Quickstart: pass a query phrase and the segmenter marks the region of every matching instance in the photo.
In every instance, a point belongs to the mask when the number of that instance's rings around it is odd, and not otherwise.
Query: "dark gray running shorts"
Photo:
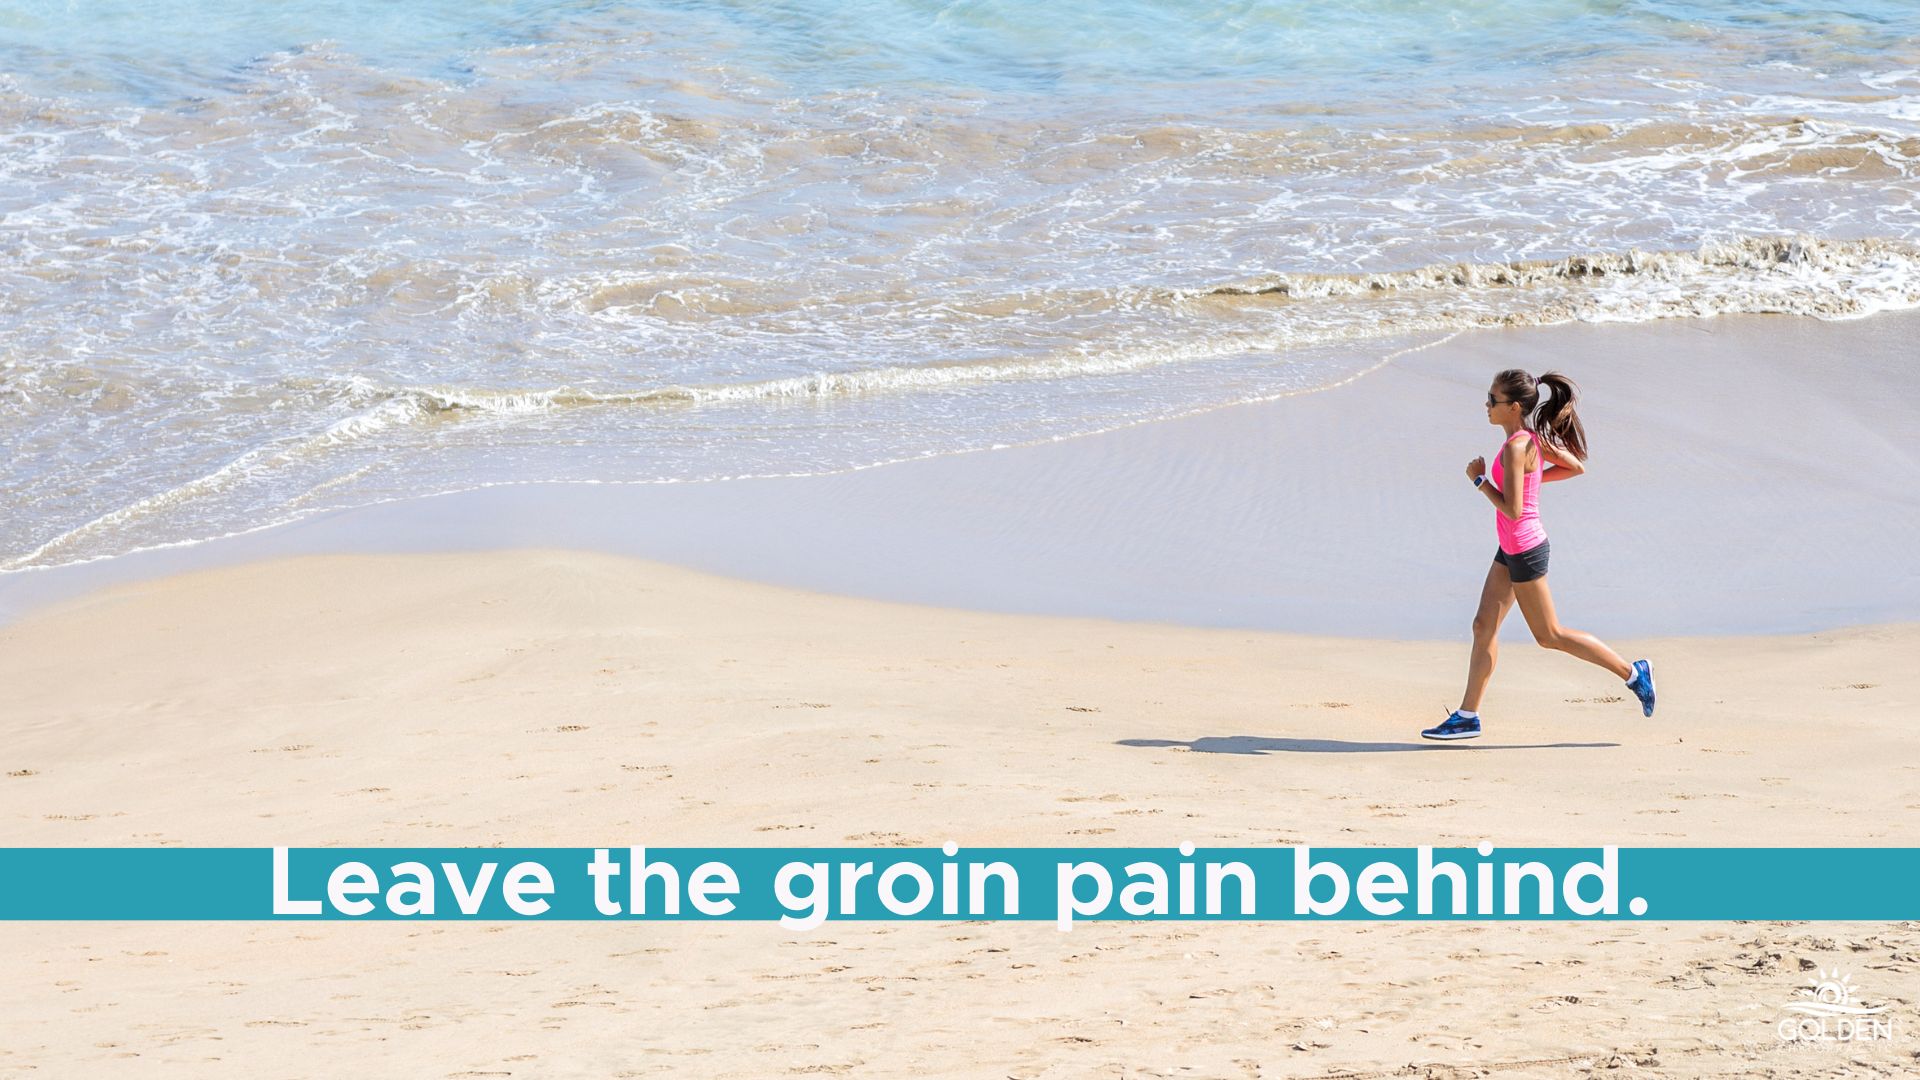
[[[1510,555],[1496,548],[1494,562],[1506,566],[1514,583],[1522,583],[1542,577],[1547,573],[1550,549],[1549,541],[1544,540],[1536,546],[1520,553]]]

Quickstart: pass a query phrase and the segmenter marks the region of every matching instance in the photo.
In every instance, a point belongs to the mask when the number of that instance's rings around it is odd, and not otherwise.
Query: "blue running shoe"
[[[1634,692],[1642,705],[1645,716],[1652,717],[1655,707],[1655,687],[1650,662],[1644,659],[1633,661],[1634,675],[1625,685]]]
[[[1438,726],[1421,731],[1421,737],[1436,740],[1457,740],[1478,737],[1481,733],[1480,721],[1478,717],[1470,718],[1463,717],[1455,710]]]

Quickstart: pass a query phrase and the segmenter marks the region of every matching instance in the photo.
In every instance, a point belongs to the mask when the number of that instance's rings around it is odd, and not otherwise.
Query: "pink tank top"
[[[1510,555],[1530,550],[1546,540],[1546,533],[1538,513],[1538,497],[1545,457],[1535,449],[1536,467],[1525,474],[1522,484],[1521,511],[1518,518],[1510,518],[1501,510],[1496,509],[1496,527],[1500,550]],[[1503,493],[1506,489],[1501,453],[1492,458],[1490,472],[1491,482]],[[1524,434],[1532,444],[1538,440],[1533,432],[1522,428],[1516,436]]]

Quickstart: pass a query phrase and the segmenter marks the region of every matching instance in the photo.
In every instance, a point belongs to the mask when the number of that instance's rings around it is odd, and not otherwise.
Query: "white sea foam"
[[[820,471],[1047,438],[1338,383],[1414,338],[1474,327],[1761,312],[1846,319],[1920,303],[1920,89],[1898,8],[1865,19],[1819,11],[1762,39],[1704,7],[1682,35],[1665,7],[1607,5],[1610,33],[1586,59],[1537,60],[1513,41],[1557,42],[1562,28],[1523,6],[1460,13],[1439,25],[1425,7],[1384,1],[1372,8],[1251,12],[1192,41],[1155,6],[1116,4],[1074,25],[1071,65],[1048,58],[1067,39],[1054,9],[978,13],[964,42],[917,21],[916,6],[876,3],[860,26],[771,22],[739,5],[647,7],[644,31],[617,5],[477,29],[457,5],[411,21],[397,41],[298,1],[232,24],[198,10],[207,32],[164,52],[114,18],[72,22],[70,39],[0,47],[22,75],[0,81],[0,492],[0,567],[39,566],[241,530],[284,516],[423,492],[525,480],[675,480]],[[1482,62],[1499,42],[1532,65],[1522,77]],[[1441,72],[1450,90],[1444,107],[1417,103]],[[51,15],[18,40],[59,33]]]

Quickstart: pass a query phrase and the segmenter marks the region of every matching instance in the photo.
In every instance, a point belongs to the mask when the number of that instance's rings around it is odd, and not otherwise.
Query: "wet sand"
[[[1792,632],[1920,618],[1920,501],[1909,480],[1920,470],[1920,372],[1910,342],[1920,338],[1920,312],[1842,322],[1763,316],[1469,332],[1399,358],[1342,387],[1059,442],[942,457],[828,476],[667,485],[524,485],[349,510],[236,539],[53,571],[0,575],[0,618],[114,582],[290,554],[558,547],[618,553],[820,591],[954,607],[1392,638],[1455,638],[1470,615],[1494,547],[1492,509],[1466,484],[1464,462],[1499,447],[1481,404],[1494,370],[1559,368],[1579,381],[1593,452],[1589,475],[1543,489],[1543,515],[1554,544],[1552,583],[1564,619],[1601,634],[1714,634]]]

